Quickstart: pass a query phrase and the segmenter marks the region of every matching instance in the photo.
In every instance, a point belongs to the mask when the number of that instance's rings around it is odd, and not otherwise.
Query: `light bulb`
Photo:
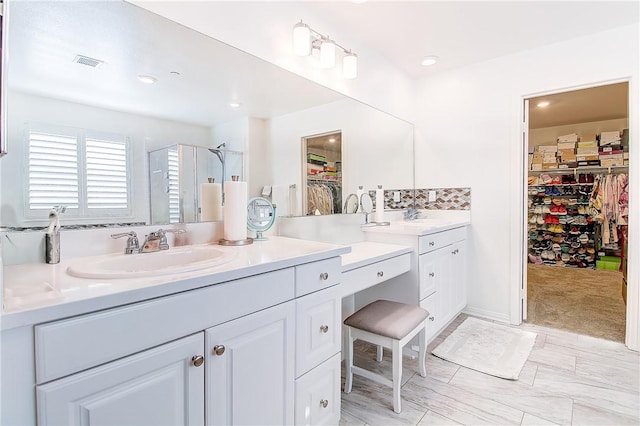
[[[431,66],[437,63],[438,59],[438,57],[436,56],[428,56],[423,59],[421,63],[424,66]]]
[[[332,40],[327,37],[323,39],[320,48],[320,63],[322,68],[331,68],[335,66],[335,52],[336,48],[335,44]]]
[[[311,52],[311,31],[309,26],[305,24],[302,21],[294,25],[293,32],[293,49],[295,54],[301,56],[308,56]]]
[[[355,79],[357,76],[357,63],[358,59],[356,54],[351,52],[347,52],[343,59],[343,77],[346,79]]]

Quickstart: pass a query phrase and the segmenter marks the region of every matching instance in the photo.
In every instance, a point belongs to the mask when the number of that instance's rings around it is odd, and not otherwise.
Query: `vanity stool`
[[[347,328],[346,363],[346,372],[345,393],[350,393],[352,389],[353,374],[357,374],[382,384],[393,388],[393,406],[396,413],[401,413],[401,401],[400,392],[402,377],[402,349],[414,336],[419,335],[419,354],[418,358],[419,372],[422,377],[426,377],[425,359],[427,342],[426,331],[427,318],[429,313],[421,307],[387,300],[378,300],[365,306],[344,320],[344,324]],[[377,361],[382,361],[382,347],[391,348],[392,352],[393,381],[389,380],[383,376],[353,365],[353,342],[359,339],[378,345],[377,350]]]

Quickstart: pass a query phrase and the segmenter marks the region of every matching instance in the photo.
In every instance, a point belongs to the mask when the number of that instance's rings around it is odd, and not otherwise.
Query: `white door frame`
[[[640,194],[634,187],[639,181],[637,176],[640,172],[639,155],[634,154],[640,150],[640,139],[635,134],[640,128],[637,115],[640,111],[635,110],[638,100],[636,82],[630,77],[621,78],[577,86],[529,94],[521,96],[521,121],[522,139],[519,150],[521,160],[519,174],[521,185],[520,193],[517,198],[520,204],[518,221],[519,225],[519,250],[522,254],[516,268],[517,276],[521,278],[511,285],[511,301],[510,305],[514,311],[519,313],[519,324],[526,318],[526,304],[527,260],[526,256],[527,240],[527,199],[524,195],[528,188],[526,179],[528,166],[527,157],[528,149],[528,99],[548,95],[624,82],[628,82],[629,104],[628,110],[630,133],[630,155],[629,182],[631,194]],[[638,351],[640,347],[640,262],[629,261],[627,270],[628,280],[626,314],[626,331],[625,344],[631,349]],[[640,229],[640,224],[638,208],[640,202],[632,195],[630,199],[630,206],[629,225],[630,229]],[[631,232],[628,232],[629,249],[627,255],[629,259],[636,259],[640,258],[636,253],[640,253],[640,238]]]

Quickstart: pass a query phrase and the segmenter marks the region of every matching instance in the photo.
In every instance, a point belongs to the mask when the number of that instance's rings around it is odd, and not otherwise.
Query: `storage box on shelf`
[[[595,268],[598,225],[592,221],[588,211],[589,197],[593,184],[593,174],[580,174],[577,180],[571,175],[546,176],[545,180],[534,176],[530,179],[529,194],[529,217],[528,256],[531,263],[583,268]]]

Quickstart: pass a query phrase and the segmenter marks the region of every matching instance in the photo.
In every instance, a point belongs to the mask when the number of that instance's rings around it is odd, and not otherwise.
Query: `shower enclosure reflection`
[[[225,144],[221,144],[216,148],[209,148],[180,144],[176,144],[149,152],[150,212],[151,224],[187,223],[201,221],[201,203],[199,192],[200,185],[209,182],[211,178],[216,182],[221,183],[225,180],[230,180],[232,175],[239,175],[243,180],[243,153],[224,149]],[[211,153],[217,154],[212,157]]]

